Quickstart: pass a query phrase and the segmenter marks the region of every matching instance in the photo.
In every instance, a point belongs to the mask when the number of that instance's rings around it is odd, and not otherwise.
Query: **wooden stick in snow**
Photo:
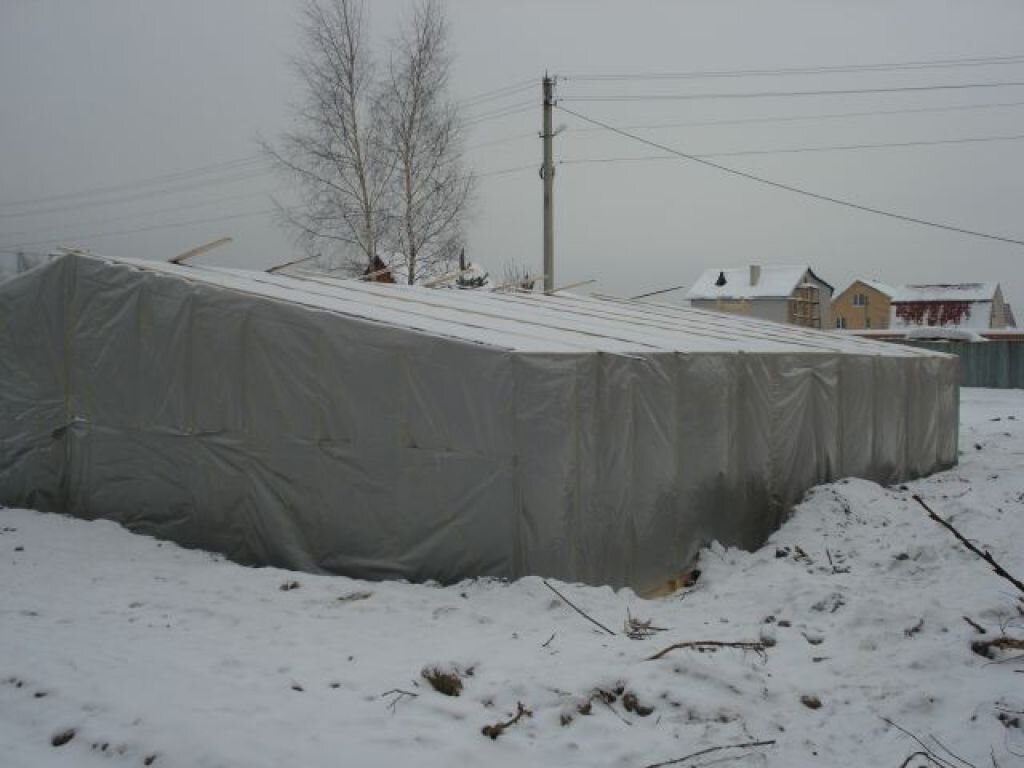
[[[763,656],[766,654],[766,647],[763,642],[741,641],[732,642],[720,641],[687,641],[673,644],[651,656],[646,660],[656,660],[663,657],[673,650],[690,648],[697,650],[709,649],[727,647],[753,651]]]
[[[651,764],[644,767],[647,768],[662,768],[665,766],[675,765],[718,751],[730,749],[738,749],[751,748],[774,745],[776,740],[762,740],[760,741],[753,741],[729,745],[724,745],[707,748],[682,757]]]
[[[939,516],[925,503],[921,497],[915,494],[911,497],[922,506],[933,520],[939,523],[953,534],[963,545],[990,565],[996,574],[1010,582],[1024,594],[1024,583],[1014,577],[998,564],[988,551],[981,551],[958,531],[954,526]]]
[[[610,635],[615,635],[616,633],[587,614],[575,605],[550,584],[546,579],[542,579],[544,584],[561,599],[583,617]]]

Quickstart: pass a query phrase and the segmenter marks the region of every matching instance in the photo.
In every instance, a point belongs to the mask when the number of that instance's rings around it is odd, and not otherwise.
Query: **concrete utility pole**
[[[554,290],[554,230],[553,207],[553,185],[554,179],[552,114],[554,102],[554,79],[546,74],[542,80],[543,90],[543,127],[541,136],[543,140],[543,165],[541,171],[543,185],[544,247],[543,258],[544,291],[548,293]]]

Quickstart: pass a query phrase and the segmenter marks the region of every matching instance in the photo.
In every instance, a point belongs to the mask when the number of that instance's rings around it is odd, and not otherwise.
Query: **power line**
[[[181,211],[217,205],[229,201],[270,196],[274,190],[264,190],[262,191],[220,196],[213,198],[174,206],[135,212],[127,214],[109,217],[104,217],[102,220],[87,222],[96,226],[105,226],[110,223],[169,213],[176,213]],[[31,231],[5,231],[1,234],[6,237],[27,236],[35,234]]]
[[[11,253],[33,247],[78,240],[118,236],[218,222],[269,214],[278,212],[277,207],[209,218],[175,222],[117,231],[94,232],[86,234],[75,234],[2,246],[0,251]],[[499,176],[536,169],[535,163],[477,174],[477,178]],[[195,207],[202,204],[183,206],[177,209],[163,209],[167,212]],[[155,215],[159,211],[151,211],[137,215]],[[123,216],[111,220],[131,218],[134,216]],[[294,210],[299,206],[293,206],[284,210]],[[253,196],[251,195],[240,195],[236,197]]]
[[[647,130],[670,128],[709,127],[730,125],[761,124],[854,118],[860,117],[949,112],[1018,107],[1024,106],[1024,101],[1002,102],[934,107],[906,108],[887,110],[868,110],[833,113],[824,113],[699,121],[686,121],[634,124],[620,126],[626,130],[640,129]],[[529,132],[478,143],[467,147],[467,152],[497,145],[538,138],[537,132]],[[568,128],[564,133],[581,133],[603,131],[604,129],[592,126]]]
[[[187,179],[198,176],[202,176],[233,171],[262,160],[261,155],[248,156],[183,170],[119,183],[107,186],[96,187],[55,195],[30,199],[0,202],[0,207],[18,207],[56,202],[82,197],[114,193],[141,187],[154,186]]]
[[[477,178],[483,178],[506,175],[529,170],[536,170],[540,167],[537,163],[531,164],[507,168],[473,175]]]
[[[538,103],[534,100],[522,102],[490,112],[484,113],[469,118],[462,124],[467,127],[487,121],[517,114],[530,109],[535,109]]]
[[[1015,101],[978,104],[896,109],[892,110],[872,110],[816,114],[716,120],[676,122],[645,124],[637,124],[622,126],[624,130],[643,129],[654,129],[678,127],[704,127],[728,125],[759,124],[781,122],[795,122],[813,120],[843,119],[855,117],[897,115],[906,114],[929,113],[1015,107],[1024,106],[1024,101]],[[597,127],[586,127],[582,128],[571,128],[566,132],[591,132],[605,130]]]
[[[6,219],[37,216],[106,206],[123,203],[131,203],[141,200],[163,197],[198,188],[230,184],[270,175],[274,171],[267,169],[265,170],[243,171],[225,177],[191,181],[175,186],[130,193],[126,193],[100,200],[86,200],[66,205],[48,207],[23,211],[0,213],[0,220]]]
[[[713,153],[693,153],[694,158],[712,158],[841,151],[914,147],[921,146],[949,145],[1023,140],[1024,134],[977,137],[965,137],[950,139],[908,141],[904,142],[876,143],[798,147],[758,150],[743,150]],[[573,158],[562,160],[559,164],[565,165],[599,163],[609,163],[672,159],[677,159],[676,154],[661,154],[663,155],[630,156],[599,158]]]
[[[989,82],[954,84],[938,84],[922,86],[909,86],[844,89],[824,89],[800,91],[772,91],[694,94],[624,94],[606,96],[560,98],[559,102],[605,102],[650,101],[711,100],[765,98],[790,98],[814,96],[823,96],[940,91],[1024,86],[1024,81],[1010,81],[1008,82]]]
[[[61,202],[83,197],[104,196],[135,189],[160,185],[239,169],[247,166],[267,162],[263,154],[254,154],[219,162],[103,186],[94,187],[48,196],[16,200],[0,200],[0,208],[15,208]],[[511,96],[537,85],[533,78],[479,94],[460,103],[461,107]],[[469,118],[466,123],[471,124],[504,116],[525,107],[528,103],[520,102]],[[47,209],[39,213],[55,212],[60,209]],[[6,216],[21,215],[12,213]]]
[[[537,87],[538,83],[536,79],[531,78],[507,86],[482,93],[459,102],[459,107],[472,107],[485,102],[509,97],[529,89]]]
[[[818,193],[725,166],[715,162],[686,153],[628,132],[565,107],[558,106],[561,110],[582,120],[638,142],[705,166],[764,185],[849,208],[894,219],[971,236],[1018,245],[1024,245],[1024,240],[1020,240],[949,225],[893,212]]]
[[[525,139],[540,139],[539,132],[531,132],[529,133],[523,133],[512,136],[474,144],[467,147],[467,151],[472,151],[492,146],[521,141]]]
[[[60,237],[2,246],[8,252],[21,249],[78,240],[83,240],[118,236],[204,224],[212,223],[264,215],[278,212],[278,208],[269,208],[260,210],[209,218],[175,222],[126,230],[67,235]]]
[[[602,73],[562,76],[558,79],[590,81],[663,80],[771,76],[802,74],[818,74],[873,71],[889,71],[978,66],[1010,65],[1024,62],[1024,54],[1005,56],[940,59],[898,62],[837,65],[815,65],[795,67],[723,70],[701,70],[682,72]]]

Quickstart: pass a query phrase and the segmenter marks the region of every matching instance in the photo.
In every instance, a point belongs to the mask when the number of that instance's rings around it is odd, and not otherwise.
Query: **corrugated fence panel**
[[[981,342],[902,341],[897,343],[929,350],[958,355],[960,361],[960,385],[968,387],[1004,388],[1024,388],[1024,341],[1006,339]]]

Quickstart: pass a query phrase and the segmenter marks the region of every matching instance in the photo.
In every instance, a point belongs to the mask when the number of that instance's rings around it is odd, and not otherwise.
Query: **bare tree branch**
[[[939,516],[917,494],[911,497],[921,505],[932,519],[947,529],[967,548],[990,565],[995,573],[1011,583],[1024,594],[1024,583],[1013,576],[997,563],[988,551],[982,551],[961,534],[953,525]]]
[[[760,741],[752,741],[736,744],[711,747],[677,758],[648,765],[644,768],[663,768],[664,766],[675,765],[715,752],[726,750],[752,748],[775,745],[775,740],[762,740]]]
[[[264,143],[264,150],[282,172],[292,180],[301,198],[300,212],[285,218],[310,248],[325,247],[351,260],[355,252],[363,266],[374,265],[383,236],[382,195],[391,180],[390,160],[380,151],[383,129],[376,117],[376,89],[373,64],[367,45],[364,3],[360,0],[307,0],[300,28],[303,50],[293,63],[304,89],[302,104],[297,112],[295,129],[283,136],[278,149]]]
[[[609,635],[615,635],[616,633],[587,614],[574,604],[553,586],[549,583],[547,579],[543,579],[542,583],[552,591],[570,607],[586,619]]]
[[[467,214],[473,187],[472,177],[461,169],[460,122],[457,109],[446,97],[450,63],[447,22],[437,0],[425,0],[416,7],[411,21],[405,25],[397,39],[380,103],[387,131],[385,139],[387,152],[394,161],[395,171],[389,206],[394,211],[395,227],[391,231],[392,249],[402,256],[408,283],[448,271],[462,246],[462,226]]]

